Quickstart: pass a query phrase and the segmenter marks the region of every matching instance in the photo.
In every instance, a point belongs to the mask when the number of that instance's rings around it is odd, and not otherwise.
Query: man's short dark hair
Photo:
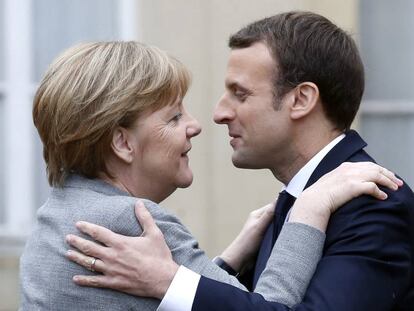
[[[354,41],[348,34],[323,16],[310,12],[298,12],[294,11],[280,14],[257,21],[246,26],[230,37],[229,47],[233,49],[249,47],[255,43],[262,42],[268,46],[276,62],[275,73],[275,95],[280,98],[297,85],[303,82],[313,82],[318,86],[324,111],[329,119],[338,129],[343,130],[349,129],[359,107],[364,89],[364,68],[358,50]]]

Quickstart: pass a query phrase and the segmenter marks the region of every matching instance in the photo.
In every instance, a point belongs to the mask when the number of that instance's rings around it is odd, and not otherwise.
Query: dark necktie
[[[265,267],[272,250],[274,244],[281,230],[286,219],[286,217],[296,198],[294,197],[284,190],[279,195],[278,199],[276,203],[274,219],[267,229],[260,248],[254,272],[253,283],[253,287],[254,289],[259,278]]]

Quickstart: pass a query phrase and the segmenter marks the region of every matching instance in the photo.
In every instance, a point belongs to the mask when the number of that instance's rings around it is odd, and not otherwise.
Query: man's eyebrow
[[[229,89],[237,89],[245,92],[249,92],[251,91],[247,88],[243,86],[239,83],[235,81],[231,81],[233,82],[229,82],[227,83],[226,81],[226,87]]]

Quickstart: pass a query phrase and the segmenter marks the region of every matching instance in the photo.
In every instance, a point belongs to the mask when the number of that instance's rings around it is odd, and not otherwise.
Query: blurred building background
[[[229,35],[253,20],[287,10],[310,10],[326,16],[353,35],[360,47],[366,67],[366,91],[363,104],[355,125],[369,142],[368,149],[380,163],[400,174],[409,184],[414,185],[414,140],[414,38],[412,32],[414,21],[411,16],[414,11],[414,2],[409,0],[347,0],[255,0],[51,0],[0,0],[0,252],[0,253],[0,310],[16,310],[18,306],[18,259],[34,221],[36,211],[48,195],[41,145],[31,119],[31,100],[46,67],[60,51],[80,41],[105,40],[138,40],[161,47],[180,59],[193,73],[193,84],[185,100],[188,108],[203,125],[203,134],[194,141],[194,147],[191,153],[191,163],[195,176],[194,185],[189,189],[178,191],[162,205],[178,214],[199,240],[203,248],[212,256],[220,252],[238,232],[249,211],[273,200],[281,187],[268,171],[236,170],[231,163],[231,150],[225,127],[214,125],[212,121],[212,110],[223,90],[223,79],[228,54],[227,41]]]

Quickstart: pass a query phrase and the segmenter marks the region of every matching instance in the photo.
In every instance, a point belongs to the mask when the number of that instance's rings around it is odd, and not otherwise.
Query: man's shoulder
[[[408,184],[404,180],[404,185],[396,191],[383,187],[379,187],[389,196],[386,200],[380,200],[368,195],[363,195],[353,199],[340,208],[332,215],[327,232],[327,238],[328,242],[333,236],[341,235],[346,232],[358,234],[362,232],[374,232],[381,230],[385,233],[398,230],[410,232],[414,229],[414,195]],[[352,162],[375,162],[374,158],[362,149],[348,158],[347,161]]]
[[[387,193],[388,199],[383,201],[379,200],[367,195],[356,198],[350,201],[349,205],[361,204],[365,204],[370,203],[369,205],[375,204],[373,205],[396,206],[400,206],[404,208],[410,208],[414,211],[413,204],[414,206],[414,194],[409,185],[403,180],[404,184],[396,191],[394,191],[384,187],[380,187],[383,191]],[[369,155],[366,151],[362,149],[351,156],[348,160],[350,162],[372,162],[376,163],[375,159]],[[394,172],[394,173],[398,175],[398,172]],[[381,163],[378,164],[382,165]]]

